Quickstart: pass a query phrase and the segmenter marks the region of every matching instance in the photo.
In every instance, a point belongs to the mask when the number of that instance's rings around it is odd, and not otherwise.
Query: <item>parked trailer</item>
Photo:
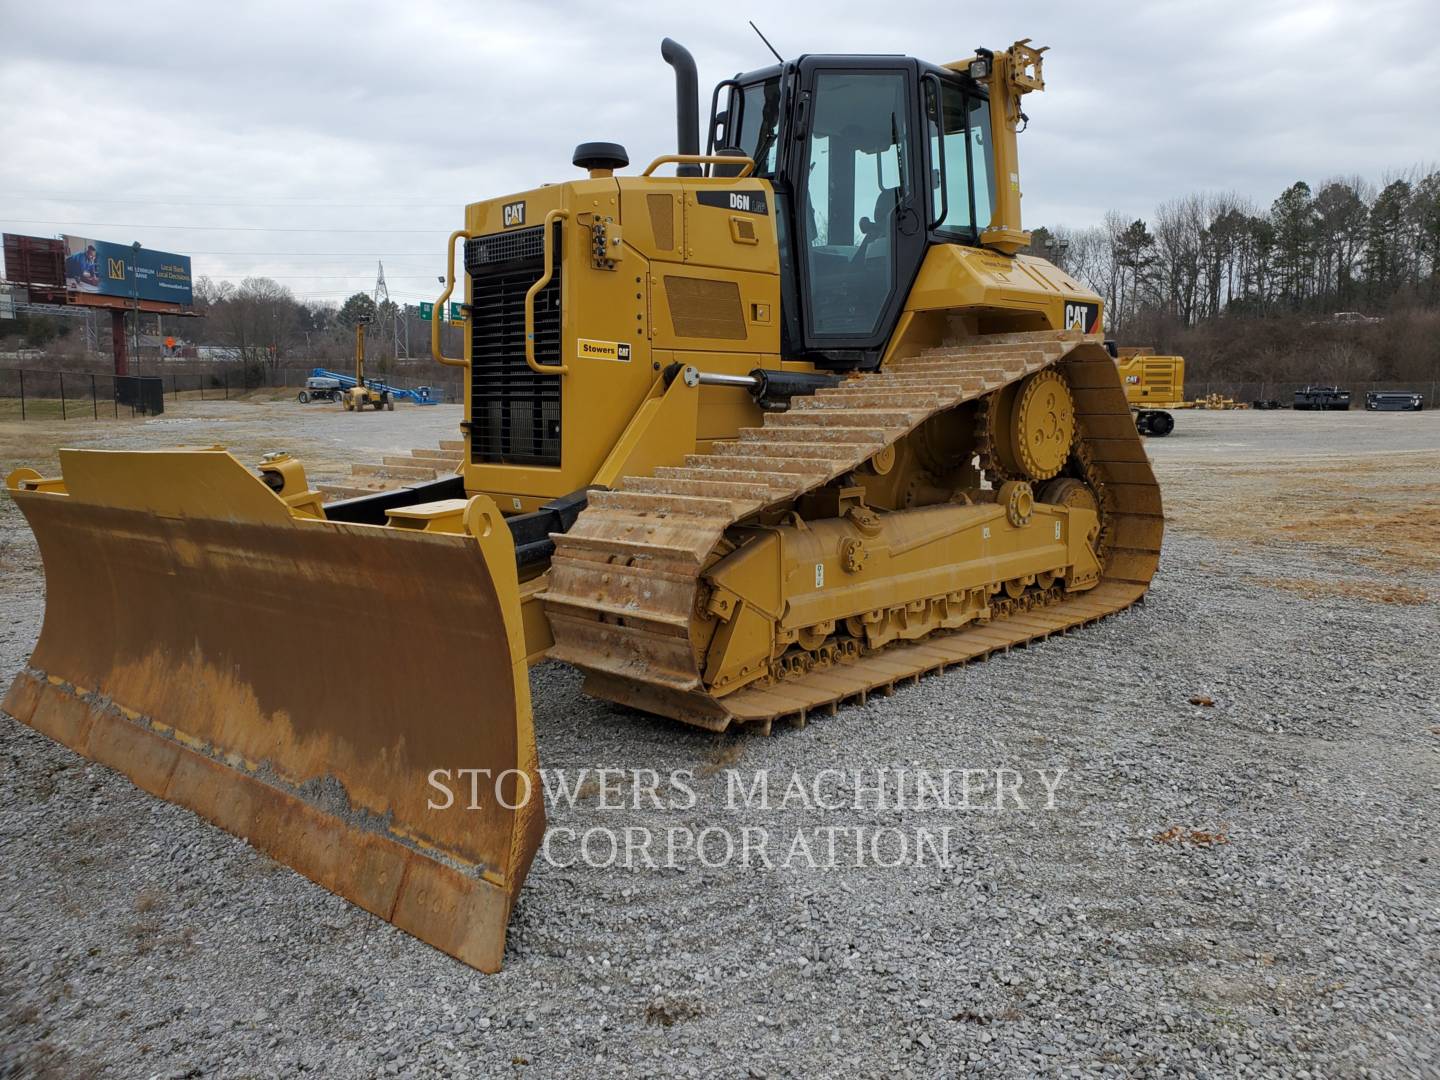
[[[1349,391],[1333,386],[1307,386],[1295,392],[1292,407],[1297,410],[1349,411],[1352,396]]]
[[[1406,391],[1371,391],[1366,393],[1365,408],[1371,411],[1421,411],[1424,407],[1424,396],[1418,393]]]

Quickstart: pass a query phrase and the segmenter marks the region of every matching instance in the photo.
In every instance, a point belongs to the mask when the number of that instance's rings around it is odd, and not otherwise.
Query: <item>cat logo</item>
[[[1099,303],[1071,302],[1066,302],[1064,312],[1064,330],[1078,329],[1085,333],[1092,333],[1098,329],[1100,307]]]
[[[525,224],[525,204],[524,200],[506,204],[502,208],[503,228],[509,228]]]

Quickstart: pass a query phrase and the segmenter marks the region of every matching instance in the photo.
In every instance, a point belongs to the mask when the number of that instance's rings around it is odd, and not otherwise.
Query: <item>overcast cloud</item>
[[[392,296],[409,301],[433,297],[446,235],[460,224],[463,203],[576,176],[569,157],[576,142],[601,138],[624,143],[636,168],[674,146],[673,81],[658,52],[666,33],[690,47],[699,64],[703,99],[717,79],[771,60],[745,21],[753,17],[780,52],[894,52],[943,62],[1027,36],[1052,47],[1046,62],[1047,91],[1026,101],[1031,124],[1021,144],[1026,224],[1093,225],[1108,208],[1143,217],[1164,199],[1194,191],[1232,191],[1266,204],[1289,182],[1356,174],[1372,179],[1440,159],[1440,11],[1434,0],[1138,2],[968,5],[930,0],[761,6],[586,3],[72,3],[7,3],[0,17],[0,229],[43,235],[70,232],[194,255],[194,273],[220,279],[260,274],[280,279],[302,297],[337,299],[373,285],[376,259],[383,257]]]

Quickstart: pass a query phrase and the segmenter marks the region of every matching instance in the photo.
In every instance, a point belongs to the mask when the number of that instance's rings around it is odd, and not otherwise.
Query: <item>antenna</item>
[[[775,57],[777,61],[783,64],[783,58],[751,19],[748,23],[765,45]]]

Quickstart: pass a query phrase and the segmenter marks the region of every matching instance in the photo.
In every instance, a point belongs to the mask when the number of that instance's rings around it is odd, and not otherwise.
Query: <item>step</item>
[[[347,485],[322,483],[314,486],[325,498],[325,501],[334,501],[360,497],[375,494],[379,491],[388,490],[384,488],[380,489],[356,487]]]
[[[730,500],[679,495],[657,494],[628,491],[592,491],[589,496],[589,505],[596,508],[620,510],[636,513],[664,515],[675,515],[729,519],[733,517],[732,504]]]
[[[642,556],[659,561],[672,561],[684,564],[699,564],[701,557],[693,548],[668,545],[615,537],[582,535],[573,531],[556,537],[557,553],[585,552],[605,556],[633,557]]]
[[[791,411],[782,413],[767,413],[764,419],[765,428],[797,428],[831,427],[873,431],[877,433],[897,429],[905,429],[926,416],[929,410],[912,410],[855,408],[849,409]]]
[[[706,497],[745,502],[767,502],[771,497],[771,489],[768,484],[749,482],[732,482],[709,478],[701,479],[683,479],[656,476],[624,478],[623,490],[660,494],[671,494]]]
[[[433,468],[405,465],[388,464],[358,463],[352,466],[352,473],[358,476],[374,476],[397,479],[437,479],[437,471]]]
[[[410,467],[425,468],[433,472],[444,467],[446,463],[440,462],[433,463],[424,459],[420,459],[407,455],[386,455],[382,457],[382,462],[387,466],[410,468]]]
[[[453,465],[462,463],[464,459],[463,451],[434,448],[416,448],[409,451],[412,457],[422,459],[433,459]]]
[[[760,428],[743,428],[739,432],[742,447],[753,443],[770,442],[878,446],[886,441],[883,433],[870,428],[849,427],[832,425],[767,425]]]
[[[712,455],[690,455],[685,458],[686,467],[705,470],[712,469],[746,471],[756,474],[772,473],[795,474],[800,477],[828,477],[834,470],[834,462],[830,460],[795,457],[764,457],[757,455]]]
[[[806,412],[829,409],[850,409],[864,407],[929,411],[942,406],[945,402],[939,395],[928,391],[917,391],[867,389],[850,391],[832,391],[826,396],[816,395],[792,404],[791,412]]]
[[[848,443],[830,443],[793,441],[776,437],[781,431],[767,431],[769,438],[746,443],[745,448],[764,458],[782,457],[794,455],[807,459],[822,460],[830,463],[859,461],[869,457],[881,444],[871,444],[867,451],[867,446]]]
[[[748,469],[709,469],[665,466],[657,468],[655,474],[657,478],[670,478],[683,481],[702,481],[725,482],[749,485],[764,485],[772,492],[787,493],[794,490],[794,475],[788,473],[778,477],[773,473],[763,473]]]
[[[649,609],[633,608],[586,597],[573,597],[549,588],[544,594],[544,601],[547,606],[559,607],[581,615],[603,614],[625,620],[626,624],[638,623],[652,631],[667,632],[677,635],[687,632],[689,627],[689,617]]]

